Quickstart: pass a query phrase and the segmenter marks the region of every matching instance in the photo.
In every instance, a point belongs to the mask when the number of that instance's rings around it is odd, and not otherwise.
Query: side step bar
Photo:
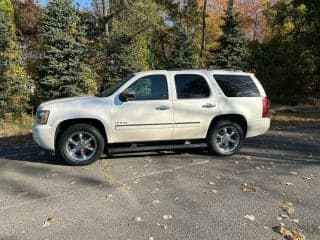
[[[187,144],[167,145],[146,145],[138,146],[134,145],[127,147],[128,146],[124,147],[116,146],[118,147],[109,146],[107,151],[111,154],[118,153],[123,153],[142,152],[156,151],[173,150],[186,149],[203,148],[207,147],[207,144],[203,143],[196,143],[194,144]]]

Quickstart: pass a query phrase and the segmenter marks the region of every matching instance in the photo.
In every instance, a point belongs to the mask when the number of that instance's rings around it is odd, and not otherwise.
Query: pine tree
[[[193,41],[188,32],[179,27],[176,27],[174,31],[174,38],[173,49],[171,53],[171,57],[169,61],[169,67],[173,69],[191,69],[196,67],[197,63],[195,55],[195,49]]]
[[[21,63],[22,59],[20,46],[17,41],[15,33],[14,14],[13,6],[10,0],[1,0],[0,3],[0,112],[1,116],[4,112],[20,113],[26,110],[29,97],[30,78],[26,74]]]
[[[135,58],[131,44],[131,40],[128,36],[124,34],[119,35],[114,37],[111,43],[106,43],[105,48],[105,60],[103,64],[103,68],[101,70],[102,82],[101,87],[101,91],[113,85],[129,75],[140,70],[141,70],[141,66],[137,62]]]
[[[85,30],[81,22],[78,8],[74,5],[73,0],[52,0],[48,3],[44,12],[43,21],[43,26],[41,35],[43,44],[43,57],[38,67],[39,72],[38,93],[41,100],[63,97],[68,97],[77,95],[95,93],[96,89],[95,73],[84,63],[85,43]]]
[[[239,69],[244,70],[248,68],[248,61],[250,53],[246,40],[241,32],[239,19],[238,18],[238,14],[234,13],[233,4],[233,0],[229,0],[227,9],[226,10],[226,15],[223,17],[224,23],[221,27],[223,33],[219,39],[218,38],[219,47],[215,49],[210,49],[211,58],[208,65],[211,67],[226,69]]]

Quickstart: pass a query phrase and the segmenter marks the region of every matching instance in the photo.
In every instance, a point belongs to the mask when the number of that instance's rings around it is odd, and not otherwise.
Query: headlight
[[[37,122],[40,124],[47,124],[48,119],[49,117],[50,111],[48,110],[38,110],[36,116],[37,114]]]

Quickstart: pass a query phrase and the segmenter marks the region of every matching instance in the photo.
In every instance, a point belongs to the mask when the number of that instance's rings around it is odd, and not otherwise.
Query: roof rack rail
[[[224,69],[208,69],[213,71],[215,70],[226,71],[240,72],[243,72],[243,70],[239,69],[228,68]]]

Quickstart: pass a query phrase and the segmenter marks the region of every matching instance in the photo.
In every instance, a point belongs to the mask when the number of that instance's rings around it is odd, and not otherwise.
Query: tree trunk
[[[103,16],[105,20],[104,24],[105,34],[108,41],[110,41],[109,21],[113,21],[111,20],[107,21],[106,18],[107,20],[108,13],[110,9],[109,10],[110,4],[110,0],[101,0],[102,2],[102,6]]]
[[[207,4],[207,0],[204,0],[203,4],[202,21],[202,33],[201,44],[200,55],[201,59],[203,58],[205,49],[206,27],[206,14]]]

